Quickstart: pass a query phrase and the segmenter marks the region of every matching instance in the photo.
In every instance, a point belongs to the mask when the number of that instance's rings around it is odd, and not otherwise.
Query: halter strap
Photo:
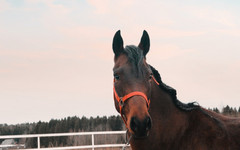
[[[127,124],[126,121],[123,116],[122,111],[122,109],[124,105],[125,101],[134,96],[142,96],[146,102],[147,103],[147,107],[149,110],[150,103],[150,99],[148,99],[145,93],[139,91],[135,91],[128,94],[122,97],[119,97],[116,91],[115,86],[113,86],[114,96],[118,102],[119,107],[119,111],[124,122],[127,128]],[[152,78],[157,85],[159,85],[159,84],[153,75]],[[115,80],[114,81],[115,83]]]
[[[141,96],[145,99],[147,103],[147,107],[149,107],[150,103],[150,98],[148,101],[147,97],[143,92],[135,91],[128,94],[123,97],[119,97],[115,89],[115,87],[114,85],[113,92],[114,90],[114,95],[119,104],[119,105],[120,114],[122,114],[122,108],[125,102],[125,101],[134,96]]]

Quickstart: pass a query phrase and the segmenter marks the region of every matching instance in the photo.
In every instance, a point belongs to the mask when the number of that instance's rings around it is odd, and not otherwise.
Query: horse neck
[[[153,124],[153,131],[158,134],[159,134],[158,137],[162,137],[166,140],[170,139],[174,139],[173,137],[181,136],[180,132],[184,132],[184,131],[188,125],[188,114],[185,112],[176,107],[176,106],[173,101],[173,98],[169,93],[162,89],[157,85],[153,85],[152,87],[152,91],[151,104],[149,112],[152,118]]]

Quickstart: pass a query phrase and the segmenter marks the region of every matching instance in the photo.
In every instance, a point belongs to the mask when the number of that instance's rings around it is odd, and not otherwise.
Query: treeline
[[[26,124],[10,125],[9,126],[6,124],[0,125],[0,135],[10,135],[31,134],[55,133],[76,132],[100,131],[114,131],[123,130],[124,125],[120,116],[101,117],[97,117],[93,118],[93,117],[88,118],[84,117],[80,118],[75,116],[73,117],[69,117],[62,119],[52,119],[48,122],[42,122],[40,121],[36,123]],[[41,138],[41,147],[62,146],[72,146],[84,144],[91,144],[91,137],[84,137],[76,136],[74,137],[57,137],[45,138]],[[22,138],[20,142],[18,138],[14,140],[18,143],[25,144],[27,148],[37,148],[37,138],[30,138],[28,139],[23,139]],[[109,138],[115,139],[115,142],[120,142],[124,140],[123,136],[119,137],[111,137]],[[99,142],[104,142],[102,141],[96,141]],[[109,137],[104,137],[105,139]],[[1,139],[0,143],[3,141]]]
[[[223,107],[221,111],[217,108],[212,108],[214,109],[209,108],[207,109],[213,111],[217,113],[221,113],[221,114],[229,116],[236,117],[240,116],[240,106],[238,109],[234,107],[231,107],[227,105],[226,107]]]

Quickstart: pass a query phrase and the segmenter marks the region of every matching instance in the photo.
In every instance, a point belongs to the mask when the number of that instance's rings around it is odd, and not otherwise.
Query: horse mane
[[[224,136],[228,134],[226,132],[225,129],[224,125],[220,120],[221,115],[219,118],[218,118],[215,113],[208,110],[204,109],[196,102],[186,103],[188,104],[183,103],[179,100],[177,98],[177,93],[175,89],[169,86],[162,82],[161,77],[159,73],[155,68],[150,65],[149,65],[152,71],[155,78],[159,83],[159,87],[168,93],[172,98],[173,102],[177,108],[179,108],[181,110],[186,111],[199,110],[202,114],[210,119],[215,124],[217,128],[216,130],[218,130],[218,135],[220,136]]]
[[[177,108],[178,108],[184,111],[189,111],[200,108],[201,107],[197,104],[199,103],[194,102],[188,103],[187,104],[183,103],[179,100],[177,98],[177,91],[173,88],[169,86],[162,82],[161,77],[159,73],[155,68],[150,65],[149,65],[152,71],[155,78],[159,83],[159,87],[169,94],[172,98],[173,102]]]
[[[219,130],[220,131],[224,134],[225,133],[223,124],[219,120],[214,114],[214,113],[202,108],[197,102],[191,102],[186,104],[181,102],[181,101],[177,99],[177,93],[175,89],[169,86],[162,82],[161,77],[159,73],[155,68],[150,65],[149,65],[152,71],[155,78],[159,83],[159,87],[168,93],[172,98],[174,105],[181,110],[185,111],[189,111],[196,110],[196,109],[203,113],[203,115],[204,115],[209,118],[214,122],[215,122]]]

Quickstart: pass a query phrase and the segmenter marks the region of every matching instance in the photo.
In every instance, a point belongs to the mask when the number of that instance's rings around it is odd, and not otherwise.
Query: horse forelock
[[[124,52],[128,57],[128,59],[130,62],[130,63],[134,64],[135,67],[138,73],[141,72],[141,73],[143,72],[142,67],[143,62],[144,58],[143,51],[139,48],[133,45],[129,45],[125,47]]]

